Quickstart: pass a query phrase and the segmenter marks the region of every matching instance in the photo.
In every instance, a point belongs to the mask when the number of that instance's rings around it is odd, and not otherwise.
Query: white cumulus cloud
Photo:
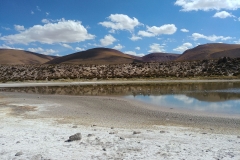
[[[24,50],[23,48],[18,48],[7,46],[9,45],[2,44],[1,46],[0,44],[0,48],[3,49],[11,49]]]
[[[49,19],[42,19],[41,22],[44,23],[57,23],[55,22],[67,21],[63,18],[59,19],[55,19],[57,20]],[[88,29],[88,27],[84,27],[87,29]]]
[[[188,32],[190,31],[184,28],[180,30],[183,32]]]
[[[120,50],[125,47],[120,44],[117,44],[117,45],[113,47],[113,49]]]
[[[69,45],[64,43],[65,44],[59,44],[62,46],[66,48],[73,49],[73,47]]]
[[[85,49],[84,48],[76,47],[75,50],[78,51],[84,51]]]
[[[138,35],[145,37],[153,37],[156,36],[152,33],[145,31],[140,31],[139,30]]]
[[[134,35],[133,34],[131,38],[128,38],[132,40],[132,41],[136,41],[142,39],[141,37]]]
[[[164,52],[165,51],[164,46],[159,45],[161,44],[154,43],[149,46],[150,48],[149,52],[148,50],[149,53],[158,52]]]
[[[174,34],[177,30],[176,26],[173,24],[165,24],[165,25],[158,27],[154,26],[150,27],[146,27],[148,28],[147,31],[153,33],[154,35],[169,34]]]
[[[62,20],[56,23],[49,23],[42,25],[35,25],[32,27],[21,32],[22,33],[0,37],[0,40],[2,40],[12,44],[18,44],[16,43],[23,44],[28,44],[32,42],[37,42],[49,44],[58,43],[70,43],[79,42],[87,40],[93,39],[96,37],[95,36],[88,33],[86,28],[79,21],[67,20],[62,19]]]
[[[240,44],[240,39],[236,41],[233,42],[236,44]]]
[[[183,44],[182,45],[177,47],[178,48],[172,49],[175,51],[179,52],[183,52],[192,47],[194,46],[190,43],[188,42]]]
[[[28,48],[27,50],[32,52],[39,53],[47,55],[53,55],[58,52],[57,50],[49,49],[44,49],[40,47],[36,48]]]
[[[42,19],[42,21],[40,22],[45,23],[50,23],[50,20],[46,19]]]
[[[201,10],[205,11],[214,10],[219,10],[223,9],[230,10],[235,10],[240,8],[240,1],[238,0],[176,0],[175,5],[181,6],[182,7],[182,11],[196,11]]]
[[[25,30],[24,26],[20,25],[14,25],[15,30],[20,31],[21,31]]]
[[[147,31],[140,31],[139,30],[138,35],[145,37],[151,37],[159,35],[166,34],[170,35],[175,33],[177,31],[177,27],[173,24],[166,24],[159,27],[155,26],[150,27],[148,25],[147,27]]]
[[[224,41],[231,39],[232,39],[232,37],[216,36],[217,35],[206,36],[202,34],[198,33],[193,33],[192,36],[193,40],[195,40],[195,41],[199,39],[205,39],[211,41],[223,40]]]
[[[140,47],[137,47],[134,49],[139,50],[140,50]]]
[[[128,15],[120,14],[112,14],[107,18],[111,21],[107,21],[101,22],[99,24],[105,27],[112,29],[112,33],[113,32],[116,30],[122,30],[133,31],[135,27],[141,25],[141,24],[138,20],[138,19],[134,17],[132,18],[131,19]]]
[[[114,44],[112,43],[116,41],[116,39],[111,35],[107,35],[102,39],[100,39],[100,42],[102,46],[108,46],[112,44]]]
[[[224,11],[220,11],[220,12],[215,13],[213,17],[218,18],[222,18],[223,19],[229,17],[235,17],[235,16],[228,12]]]

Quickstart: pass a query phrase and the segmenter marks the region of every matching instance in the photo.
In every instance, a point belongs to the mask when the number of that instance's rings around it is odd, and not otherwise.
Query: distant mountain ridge
[[[222,57],[226,57],[235,58],[240,57],[240,44],[233,44],[215,43],[212,43],[208,44],[200,45],[194,48],[187,50],[175,60],[178,61],[191,61],[196,60],[213,59],[217,59]]]
[[[57,56],[50,56],[36,53],[28,51],[21,50],[9,49],[0,49],[0,64],[14,65],[21,64],[42,64],[48,62],[48,61],[53,59]]]
[[[131,56],[123,53],[117,50],[108,48],[95,48],[84,51],[78,52],[68,55],[54,59],[46,63],[49,64],[120,64],[127,63],[140,62],[142,61],[138,60]]]
[[[155,52],[157,53],[151,53],[146,55],[141,58],[142,61],[145,62],[165,62],[172,61],[178,58],[179,56],[179,54],[167,53]]]
[[[94,64],[98,65],[111,64],[123,64],[147,62],[157,62],[180,61],[189,61],[209,59],[218,59],[222,57],[240,58],[240,44],[231,44],[215,43],[206,44],[200,45],[191,49],[186,50],[183,54],[165,53],[157,52],[148,54],[142,57],[135,56],[126,54],[117,50],[108,48],[94,48],[84,51],[74,53],[60,57],[45,55],[27,51],[10,49],[0,49],[0,64],[14,65],[19,64]]]
[[[158,53],[151,53],[145,56],[141,57],[125,54],[124,53],[114,49],[104,48],[92,48],[94,49],[85,50],[87,51],[78,52],[68,55],[54,59],[46,63],[49,64],[121,64],[125,63],[142,62],[164,62],[174,60],[180,55],[178,54]]]

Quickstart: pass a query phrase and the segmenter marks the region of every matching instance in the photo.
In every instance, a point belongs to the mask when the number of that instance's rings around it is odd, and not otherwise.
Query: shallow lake
[[[218,113],[230,115],[236,115],[240,117],[240,82],[230,82],[212,83],[208,83],[165,83],[147,84],[111,85],[79,85],[57,86],[35,87],[2,88],[0,88],[0,91],[21,92],[29,93],[48,94],[72,95],[91,96],[119,96],[140,101],[147,103],[153,104],[160,107],[167,107],[171,109],[184,109],[201,112],[214,113]]]

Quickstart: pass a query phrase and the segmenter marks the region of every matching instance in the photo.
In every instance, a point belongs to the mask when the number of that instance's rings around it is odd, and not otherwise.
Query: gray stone
[[[125,140],[125,138],[124,137],[120,137],[121,140]]]
[[[119,132],[117,131],[112,131],[114,132],[109,132],[109,134],[117,134]]]
[[[19,156],[23,155],[23,152],[19,151],[21,152],[17,152],[15,155],[15,156]]]
[[[133,131],[133,134],[140,134],[142,132],[137,131]]]
[[[82,139],[81,133],[77,133],[75,134],[70,136],[68,140],[64,141],[66,142],[70,142],[80,140]]]
[[[89,137],[93,136],[93,134],[88,134],[87,137]]]

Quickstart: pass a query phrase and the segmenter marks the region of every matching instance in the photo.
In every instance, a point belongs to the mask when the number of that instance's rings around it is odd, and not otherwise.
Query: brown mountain
[[[178,58],[176,57],[179,57],[179,54],[166,53],[162,53],[158,52],[160,53],[151,53],[142,57],[142,61],[145,62],[163,62],[172,61]]]
[[[220,57],[227,57],[236,58],[240,57],[240,48],[234,48],[236,49],[224,50],[226,51],[216,52],[211,55],[212,60],[213,59],[216,59]]]
[[[187,50],[180,56],[175,60],[178,61],[190,61],[195,60],[212,59],[217,59],[221,57],[229,57],[233,58],[240,57],[240,45],[238,44],[232,44],[214,43],[210,43],[212,44],[208,44],[200,45],[192,49]]]
[[[55,58],[54,56],[49,56],[32,52],[22,50],[8,49],[0,49],[0,64],[16,65],[17,64],[42,64],[47,62]]]
[[[54,59],[46,63],[49,64],[120,64],[136,62],[141,62],[141,61],[136,59],[132,56],[128,55],[114,49],[104,48],[95,48],[84,51],[75,53],[61,57]]]

